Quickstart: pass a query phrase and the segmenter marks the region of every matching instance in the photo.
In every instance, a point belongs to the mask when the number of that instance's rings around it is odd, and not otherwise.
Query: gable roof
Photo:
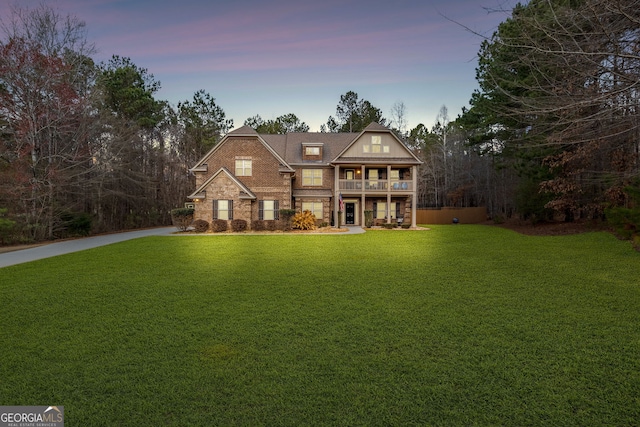
[[[388,133],[400,145],[413,160],[411,163],[417,164],[421,164],[423,163],[390,129],[385,126],[372,122],[361,132],[345,147],[331,161],[331,163],[337,163],[342,155],[366,133],[368,132],[383,133]],[[357,159],[350,159],[349,161],[357,160],[362,161],[373,160],[369,158],[364,157]],[[392,159],[395,161],[406,161],[406,159]]]
[[[314,162],[320,166],[329,166],[333,163],[339,162],[339,158],[366,132],[382,132],[390,134],[407,152],[408,157],[401,159],[390,159],[388,160],[406,162],[408,158],[413,165],[422,163],[389,128],[378,123],[372,122],[362,132],[356,133],[295,132],[284,134],[259,134],[252,128],[246,125],[230,132],[199,161],[195,166],[190,169],[192,171],[203,165],[211,155],[231,137],[256,137],[274,156],[281,164],[280,172],[295,172],[291,165],[308,165],[314,163],[309,161],[303,161],[302,144],[322,144],[322,160]],[[359,160],[372,160],[364,158]]]
[[[256,199],[256,195],[247,187],[240,181],[225,167],[221,167],[220,169],[209,178],[199,187],[192,194],[187,197],[189,199],[202,198],[206,188],[216,177],[222,173],[226,174],[235,184],[239,189],[241,193],[240,196],[241,199]],[[245,193],[244,197],[242,193]]]
[[[258,134],[254,129],[246,125],[234,130],[225,135],[220,142],[219,142],[196,163],[190,170],[191,171],[206,163],[207,159],[214,153],[232,137],[257,137],[258,141],[276,158],[281,165],[280,170],[284,172],[293,172],[294,170],[274,148],[264,140],[263,135]]]

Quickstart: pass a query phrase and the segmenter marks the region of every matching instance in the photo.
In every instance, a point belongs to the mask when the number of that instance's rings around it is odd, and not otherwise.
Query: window
[[[387,202],[375,202],[374,205],[374,218],[383,219],[387,217],[386,206],[387,208]],[[396,219],[398,215],[400,206],[397,202],[393,202],[388,206],[390,207],[389,212],[391,219]]]
[[[305,146],[305,154],[307,155],[311,155],[316,156],[320,155],[320,147],[307,146],[306,148]]]
[[[279,220],[279,201],[275,200],[263,200],[259,202],[259,220]]]
[[[302,209],[303,211],[308,210],[312,213],[313,213],[316,218],[317,219],[322,220],[323,218],[323,206],[322,202],[302,202]]]
[[[233,218],[233,200],[213,200],[213,219],[232,220]]]
[[[345,170],[345,178],[348,180],[353,180],[355,176],[354,171],[355,170],[350,169],[349,170]]]
[[[371,152],[374,153],[381,153],[381,144],[382,140],[381,136],[377,135],[373,135],[371,141]]]
[[[392,168],[390,175],[390,177],[392,181],[396,181],[400,180],[400,171],[396,169],[394,171]]]
[[[252,176],[252,160],[240,159],[242,160],[236,160],[235,163],[235,172],[236,176]]]
[[[302,186],[322,186],[322,169],[303,169],[302,174]]]

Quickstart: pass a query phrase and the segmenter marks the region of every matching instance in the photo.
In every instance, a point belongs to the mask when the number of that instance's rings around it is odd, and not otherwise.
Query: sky
[[[114,55],[130,58],[135,65],[148,70],[162,86],[156,97],[172,104],[192,99],[195,92],[202,89],[209,93],[234,123],[234,128],[240,128],[247,118],[259,115],[267,121],[292,112],[315,132],[335,113],[341,95],[353,91],[382,111],[384,118],[391,119],[394,104],[403,103],[408,130],[421,123],[430,128],[435,122],[441,106],[446,105],[450,119],[455,119],[477,88],[475,73],[479,48],[484,36],[489,37],[516,2],[506,0],[261,0],[0,0],[0,16],[4,21],[9,16],[10,6],[35,7],[42,3],[52,7],[64,16],[73,15],[86,23],[88,41],[95,44],[97,61],[107,61]]]

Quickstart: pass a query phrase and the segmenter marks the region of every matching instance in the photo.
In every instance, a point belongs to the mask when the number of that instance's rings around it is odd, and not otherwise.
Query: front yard
[[[0,270],[0,344],[0,405],[62,405],[68,425],[96,426],[277,425],[635,425],[640,418],[640,253],[605,232],[565,236],[526,236],[491,226],[435,226],[424,232],[369,231],[358,235],[236,235],[155,237],[140,239]]]

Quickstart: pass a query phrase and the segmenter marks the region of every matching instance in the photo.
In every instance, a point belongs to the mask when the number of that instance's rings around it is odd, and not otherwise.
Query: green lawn
[[[67,426],[400,425],[622,426],[640,423],[640,255],[628,244],[602,232],[560,237],[532,237],[489,226],[438,226],[429,231],[371,231],[361,235],[263,235],[150,237],[0,270],[0,405],[64,405]]]

